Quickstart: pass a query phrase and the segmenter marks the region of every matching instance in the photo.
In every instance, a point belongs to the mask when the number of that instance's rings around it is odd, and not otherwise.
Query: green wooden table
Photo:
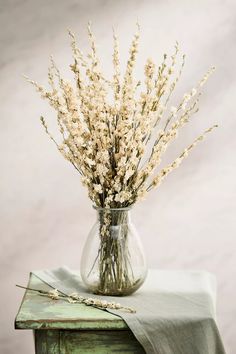
[[[97,353],[101,354],[124,353],[145,354],[144,350],[122,319],[114,315],[104,311],[81,304],[71,304],[62,300],[54,300],[41,296],[37,293],[30,291],[26,291],[21,305],[15,321],[15,329],[22,329],[33,330],[35,342],[35,353],[40,354],[82,354]],[[44,290],[51,290],[51,288],[42,282],[32,274],[29,281],[28,287]]]

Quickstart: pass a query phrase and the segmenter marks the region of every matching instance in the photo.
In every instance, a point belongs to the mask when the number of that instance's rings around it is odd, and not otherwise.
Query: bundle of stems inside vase
[[[213,71],[213,67],[206,72],[196,85],[183,95],[179,102],[172,103],[173,95],[182,73],[185,62],[185,55],[180,55],[178,43],[174,46],[173,52],[169,55],[165,54],[158,65],[151,59],[147,59],[144,66],[144,82],[135,79],[134,71],[137,58],[140,31],[139,24],[131,42],[127,62],[123,68],[119,53],[119,44],[117,34],[113,30],[113,54],[112,58],[113,72],[108,78],[102,71],[94,36],[89,23],[88,28],[88,36],[91,50],[85,56],[77,44],[76,36],[69,31],[71,42],[73,61],[70,66],[75,79],[74,84],[64,79],[52,57],[48,73],[49,88],[45,88],[34,81],[28,79],[56,111],[58,128],[61,138],[56,138],[42,116],[41,123],[61,154],[71,163],[81,176],[83,185],[87,187],[89,197],[95,206],[108,209],[129,207],[145,197],[153,188],[158,187],[168,174],[180,165],[197,143],[204,139],[206,135],[214,129],[216,125],[208,128],[180,153],[176,157],[173,161],[166,166],[160,166],[164,154],[167,148],[177,137],[179,132],[199,110],[198,106],[202,88]],[[132,282],[132,271],[129,264],[128,251],[125,251],[127,242],[125,227],[121,228],[123,233],[122,246],[112,238],[108,237],[113,225],[121,223],[120,216],[110,222],[108,214],[107,220],[101,221],[101,247],[99,251],[100,287],[103,289],[116,283],[120,288],[127,282]]]
[[[128,243],[129,243],[128,232],[129,232],[128,217],[128,212],[125,210],[114,210],[110,211],[106,209],[99,212],[99,221],[100,245],[98,257],[99,278],[99,282],[96,287],[95,292],[103,294],[116,295],[122,294],[123,295],[128,294],[138,284],[138,280],[134,278]]]

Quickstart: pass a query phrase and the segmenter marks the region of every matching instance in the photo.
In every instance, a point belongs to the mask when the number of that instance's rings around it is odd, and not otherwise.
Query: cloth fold
[[[111,309],[107,311],[122,318],[133,333],[144,349],[147,354],[225,354],[221,338],[216,323],[216,315],[215,311],[216,303],[216,283],[215,278],[212,274],[201,271],[174,271],[150,270],[146,281],[142,288],[132,295],[124,297],[118,297],[102,296],[102,299],[109,301],[119,301],[124,306],[131,306],[137,311],[135,314]],[[44,270],[31,272],[43,282],[55,288],[68,295],[75,291],[91,298],[91,294],[87,292],[82,283],[78,272],[73,271],[64,266],[53,270]],[[101,296],[92,295],[94,297],[101,298]]]

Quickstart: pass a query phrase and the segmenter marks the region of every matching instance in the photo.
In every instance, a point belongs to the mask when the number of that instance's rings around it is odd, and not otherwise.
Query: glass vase
[[[130,207],[124,208],[107,209],[95,207],[97,214],[97,219],[89,234],[82,253],[80,270],[82,279],[85,284],[90,291],[96,294],[118,296],[127,295],[132,293],[138,289],[143,283],[147,274],[147,270],[146,263],[140,239],[136,230],[130,219]]]

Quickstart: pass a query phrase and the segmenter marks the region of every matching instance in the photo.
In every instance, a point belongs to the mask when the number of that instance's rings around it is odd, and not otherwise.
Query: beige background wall
[[[219,122],[220,128],[198,147],[179,169],[169,176],[163,185],[133,210],[133,219],[140,231],[150,267],[173,269],[204,269],[215,273],[218,281],[218,321],[228,353],[235,353],[236,348],[235,325],[236,310],[235,301],[236,291],[235,286],[236,272],[235,251],[236,247],[235,230],[235,158],[236,138],[235,110],[236,1],[204,0],[155,1],[133,0],[108,1],[104,0],[83,1],[70,0],[66,1],[0,0],[0,83],[1,87],[0,104],[1,214],[0,266],[1,302],[0,354],[29,354],[33,352],[31,333],[13,331],[13,321],[23,292],[13,287],[15,283],[26,284],[29,271],[33,269],[49,268],[64,264],[78,269],[82,246],[95,217],[85,191],[81,186],[79,177],[70,165],[62,159],[41,128],[38,117],[43,114],[53,122],[54,114],[20,75],[24,73],[45,84],[49,54],[53,53],[59,66],[63,68],[70,63],[70,51],[66,31],[68,26],[78,33],[82,49],[86,50],[85,24],[88,20],[92,20],[105,67],[110,71],[111,39],[111,26],[115,26],[121,39],[123,59],[138,17],[142,30],[142,40],[138,70],[146,57],[151,56],[159,62],[164,51],[170,52],[177,38],[187,55],[185,73],[178,88],[178,97],[192,86],[213,63],[218,69],[207,85],[198,117],[182,132],[178,141],[167,154],[167,160],[171,159],[201,131],[215,122]],[[68,70],[61,69],[66,75]]]

